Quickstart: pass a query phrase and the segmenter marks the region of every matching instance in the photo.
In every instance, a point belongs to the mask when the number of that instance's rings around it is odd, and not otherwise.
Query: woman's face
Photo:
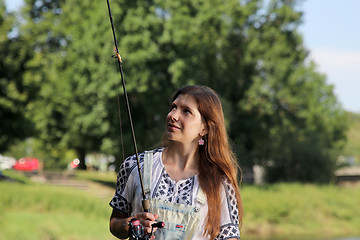
[[[180,95],[173,101],[171,109],[167,116],[167,138],[172,141],[180,142],[186,144],[190,143],[197,144],[199,139],[207,133],[206,123],[204,122],[200,113],[198,110],[198,105],[194,98],[190,95]]]

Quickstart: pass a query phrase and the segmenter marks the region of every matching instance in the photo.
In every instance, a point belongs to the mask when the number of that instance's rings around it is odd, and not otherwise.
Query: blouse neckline
[[[165,167],[163,163],[163,157],[162,159],[163,153],[165,148],[161,148],[163,149],[160,152],[160,158],[159,156],[160,165],[162,168],[164,172],[168,178],[172,183],[173,184],[179,184],[184,183],[190,180],[195,180],[198,176],[198,174],[192,176],[188,178],[179,180],[177,181],[172,179],[168,173],[167,172]]]

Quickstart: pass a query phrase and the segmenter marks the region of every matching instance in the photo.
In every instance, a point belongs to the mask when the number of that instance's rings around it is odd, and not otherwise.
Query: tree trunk
[[[78,169],[82,170],[86,170],[87,168],[86,163],[85,165],[85,160],[86,152],[85,148],[77,148],[77,152],[79,157],[80,162],[78,166]]]

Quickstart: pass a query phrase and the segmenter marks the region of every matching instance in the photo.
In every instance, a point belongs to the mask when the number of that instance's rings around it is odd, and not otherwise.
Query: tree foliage
[[[338,144],[344,137],[344,114],[333,93],[333,86],[327,84],[323,75],[317,73],[313,63],[307,63],[307,52],[302,41],[301,35],[297,32],[297,28],[301,22],[301,12],[295,11],[297,1],[271,1],[265,13],[253,18],[253,22],[249,30],[249,39],[246,49],[247,54],[244,59],[248,64],[251,74],[248,78],[251,83],[243,98],[235,105],[238,109],[233,111],[238,113],[232,125],[239,133],[235,138],[239,145],[245,147],[240,151],[245,152],[244,157],[250,156],[250,162],[266,166],[268,180],[273,181],[283,180],[288,181],[325,181],[331,179],[335,164],[336,157],[335,150],[339,148]]]
[[[302,14],[296,0],[272,0],[267,6],[260,0],[245,1],[231,0],[184,0],[180,1],[164,0],[120,0],[110,1],[120,49],[138,144],[140,151],[156,145],[161,138],[170,96],[175,89],[187,84],[203,84],[214,88],[222,98],[228,130],[241,166],[246,169],[258,163],[266,168],[269,181],[329,181],[335,164],[335,158],[345,133],[344,114],[333,93],[333,86],[326,83],[326,77],[317,72],[315,64],[310,61],[298,28],[301,23]],[[111,57],[114,53],[106,1],[74,0],[27,0],[23,15],[25,22],[20,31],[35,54],[27,63],[23,79],[37,90],[36,101],[32,101],[27,109],[35,123],[40,135],[49,150],[56,148],[53,158],[59,157],[60,149],[76,149],[81,160],[88,151],[100,151],[120,157],[121,146],[117,105],[117,92],[122,98],[122,91],[118,89],[119,75]],[[123,127],[125,155],[133,153],[124,102],[120,101],[121,117]]]
[[[26,62],[32,57],[32,51],[28,47],[26,41],[20,36],[15,36],[16,26],[16,19],[14,14],[7,11],[3,0],[0,0],[0,78],[0,151],[5,151],[18,140],[21,140],[33,134],[32,121],[27,118],[26,114],[24,114],[26,106],[33,98],[34,91],[27,83],[23,81],[23,77],[26,67]]]
[[[349,123],[349,127],[346,132],[347,140],[348,140],[345,145],[343,155],[351,159],[352,158],[355,164],[360,164],[360,115],[359,113],[355,113],[347,112],[346,114]]]

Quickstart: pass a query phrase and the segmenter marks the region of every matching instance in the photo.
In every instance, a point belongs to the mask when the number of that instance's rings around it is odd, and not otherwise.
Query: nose
[[[177,109],[174,109],[170,111],[168,115],[169,119],[173,121],[178,121],[179,117],[179,114]]]

